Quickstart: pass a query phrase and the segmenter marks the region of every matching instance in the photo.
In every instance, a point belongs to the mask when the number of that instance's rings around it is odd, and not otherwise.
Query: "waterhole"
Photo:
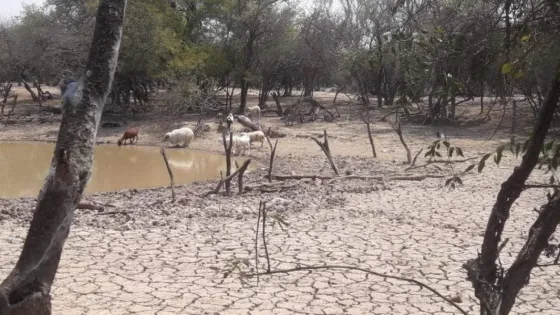
[[[123,189],[160,187],[169,186],[170,180],[165,164],[158,147],[140,146],[135,145],[118,147],[117,145],[99,145],[95,147],[92,174],[86,188],[86,193],[115,191]],[[54,150],[54,143],[26,142],[0,142],[0,197],[4,198],[25,197],[37,196],[43,184],[49,169]],[[165,150],[174,176],[175,183],[179,184],[219,178],[221,170],[225,175],[225,156],[183,148],[170,148]],[[237,159],[239,165],[245,160]]]

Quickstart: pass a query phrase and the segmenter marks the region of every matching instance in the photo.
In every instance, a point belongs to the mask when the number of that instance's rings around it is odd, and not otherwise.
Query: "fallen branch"
[[[421,175],[423,174],[415,175],[405,175],[388,177],[378,176],[362,176],[358,175],[340,176],[332,176],[314,175],[271,175],[270,177],[273,179],[282,181],[295,179],[299,180],[304,179],[310,179],[315,180],[319,179],[324,180],[353,180],[351,179],[360,180],[367,180],[390,181],[405,180],[416,181],[420,181],[429,178],[444,178],[444,175],[433,175],[429,174]]]
[[[540,188],[553,188],[557,189],[560,188],[560,185],[556,185],[552,184],[551,185],[543,184],[526,184],[528,185],[523,185],[523,189]]]
[[[252,121],[247,117],[242,115],[238,115],[237,117],[237,121],[242,125],[247,128],[251,129],[252,131],[256,131],[261,130],[260,125]]]
[[[206,197],[211,194],[217,194],[220,190],[223,184],[228,182],[241,172],[245,172],[247,168],[251,161],[251,159],[248,159],[242,164],[243,165],[230,175],[225,178],[221,179],[218,183],[217,187],[216,188],[205,193],[201,195],[202,197]]]
[[[357,267],[340,265],[326,265],[322,266],[311,266],[299,267],[288,269],[283,269],[266,272],[250,274],[245,274],[242,276],[249,278],[257,276],[296,272],[301,271],[313,270],[336,269],[341,269],[361,271],[362,272],[380,277],[385,278],[393,279],[403,281],[415,284],[430,291],[448,303],[453,306],[462,314],[468,315],[468,313],[455,303],[428,285],[421,282],[413,279],[390,275],[373,271],[366,269]]]
[[[265,183],[257,185],[253,185],[245,186],[244,189],[246,191],[252,191],[257,190],[261,192],[266,193],[278,192],[280,191],[293,189],[301,183],[301,181],[298,181],[292,184],[285,184],[282,182],[269,183]]]
[[[110,212],[102,212],[95,214],[98,215],[117,215],[115,214],[128,215],[129,213],[129,211],[112,211]]]
[[[320,142],[317,138],[313,137],[311,137],[319,146],[325,154],[330,163],[331,167],[336,175],[339,175],[339,171],[334,161],[330,151],[327,132],[328,131],[324,130],[324,142]]]
[[[167,158],[164,148],[161,148],[160,152],[164,160],[170,179],[170,185],[172,196],[172,203],[174,203],[176,201],[176,197],[174,187],[175,189],[174,181],[174,177]]]
[[[99,205],[96,205],[88,203],[81,202],[77,205],[76,209],[91,210],[100,211],[100,212],[104,211],[104,207]]]

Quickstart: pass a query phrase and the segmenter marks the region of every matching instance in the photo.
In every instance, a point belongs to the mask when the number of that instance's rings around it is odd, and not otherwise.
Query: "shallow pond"
[[[99,145],[95,148],[92,174],[86,188],[86,193],[115,191],[123,189],[160,187],[169,186],[170,180],[165,164],[158,147],[136,146]],[[0,197],[5,198],[37,196],[43,184],[49,168],[54,150],[54,143],[28,142],[0,142]],[[220,170],[225,173],[225,156],[183,148],[169,148],[165,150],[177,185],[192,182],[220,178]],[[236,159],[241,165],[242,159]]]

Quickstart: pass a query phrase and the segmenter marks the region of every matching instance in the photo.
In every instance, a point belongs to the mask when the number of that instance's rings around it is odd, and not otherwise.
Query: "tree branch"
[[[275,270],[268,272],[257,273],[251,274],[244,274],[244,276],[249,278],[257,276],[266,275],[295,272],[302,271],[313,270],[336,269],[341,269],[361,271],[362,272],[380,277],[398,280],[407,282],[415,284],[430,291],[454,307],[463,314],[469,314],[455,303],[428,285],[416,280],[408,278],[385,274],[358,267],[341,265],[326,265],[324,266],[312,266],[298,267],[289,269],[285,269]]]

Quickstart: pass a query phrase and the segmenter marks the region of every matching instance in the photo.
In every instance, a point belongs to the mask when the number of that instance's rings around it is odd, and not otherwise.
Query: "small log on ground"
[[[263,183],[264,184],[253,185],[249,185],[244,187],[244,191],[248,192],[249,191],[259,191],[263,193],[270,193],[277,192],[294,189],[301,183],[301,179],[300,181],[296,181],[295,183],[287,184],[283,182]]]
[[[272,130],[270,126],[268,129],[264,128],[262,129],[264,130],[268,130],[265,132],[265,136],[266,136],[269,138],[282,138],[286,137],[286,134],[280,131],[276,130]]]
[[[247,128],[249,128],[253,131],[256,131],[261,130],[260,125],[252,121],[247,117],[242,115],[238,115],[237,117],[237,121],[242,125]]]
[[[100,205],[90,204],[91,203],[80,202],[76,207],[77,209],[90,210],[100,211],[100,212],[104,211],[104,207]]]

